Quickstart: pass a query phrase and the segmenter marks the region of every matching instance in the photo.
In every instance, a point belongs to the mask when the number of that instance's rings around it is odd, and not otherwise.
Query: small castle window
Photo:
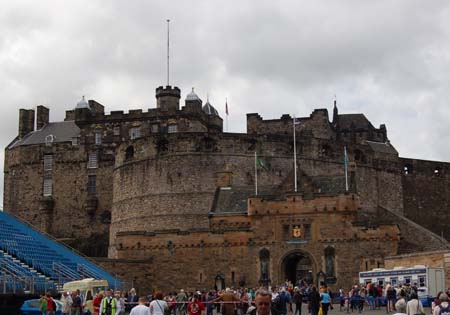
[[[52,196],[53,190],[53,182],[51,177],[44,177],[43,184],[43,196]]]
[[[200,273],[199,278],[199,282],[202,283],[203,281],[203,273]]]
[[[235,282],[235,273],[233,270],[231,273],[231,283],[234,284]]]
[[[442,172],[442,171],[441,167],[436,167],[434,170],[433,174],[435,175],[433,176],[440,176]]]
[[[116,136],[120,136],[120,126],[115,126],[113,129],[113,135]]]
[[[45,145],[47,146],[51,146],[54,141],[54,137],[51,133],[49,136],[48,134],[45,138]]]
[[[72,140],[72,146],[78,146],[79,144],[79,139],[78,137],[74,137],[70,140]]]
[[[88,158],[88,168],[98,168],[98,159],[97,152],[90,152]]]
[[[172,124],[168,126],[168,133],[176,133],[177,131],[177,126],[176,124]]]
[[[404,175],[407,175],[412,174],[413,169],[412,166],[413,165],[407,164],[405,166],[404,164],[403,171]]]
[[[102,143],[102,135],[101,131],[96,131],[95,134],[95,144],[97,145],[101,145]]]
[[[137,139],[141,137],[141,131],[140,127],[134,127],[136,128],[131,128],[130,131],[130,139],[132,140]]]
[[[158,133],[159,131],[159,125],[157,124],[153,124],[151,127],[151,132],[154,133]]]
[[[87,190],[89,194],[96,194],[96,175],[89,175],[88,177],[88,181]]]
[[[130,146],[126,148],[125,155],[125,160],[129,160],[134,158],[134,147],[132,146]]]
[[[53,166],[53,155],[49,154],[45,154],[47,155],[44,155],[44,171],[51,171]]]

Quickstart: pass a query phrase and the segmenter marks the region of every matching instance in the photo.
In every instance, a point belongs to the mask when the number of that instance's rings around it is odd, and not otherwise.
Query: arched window
[[[129,160],[134,158],[134,147],[132,146],[130,146],[126,148],[125,155],[125,160]]]
[[[333,247],[329,246],[324,250],[325,262],[325,267],[327,278],[331,278],[335,277],[335,250]]]
[[[269,279],[269,269],[270,253],[268,249],[264,248],[259,253],[261,272],[261,276],[260,278],[262,282],[267,282]]]

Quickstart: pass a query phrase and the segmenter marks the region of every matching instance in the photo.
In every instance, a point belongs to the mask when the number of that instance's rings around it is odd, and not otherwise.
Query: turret
[[[157,108],[162,110],[163,111],[175,110],[179,110],[179,100],[181,95],[180,90],[178,87],[173,87],[173,88],[169,85],[165,87],[161,86],[156,89]]]

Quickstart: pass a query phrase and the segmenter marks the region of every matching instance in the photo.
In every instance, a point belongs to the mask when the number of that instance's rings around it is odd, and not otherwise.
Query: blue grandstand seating
[[[64,282],[86,278],[104,279],[107,280],[111,287],[120,287],[121,281],[113,275],[107,272],[86,258],[74,252],[68,248],[54,240],[44,235],[10,215],[0,210],[0,281],[3,281],[4,288],[8,286],[9,290],[25,290],[28,285],[16,285],[21,282],[16,280],[25,278],[29,279],[33,279],[32,284],[34,291],[41,291],[44,289],[54,289],[62,286]]]

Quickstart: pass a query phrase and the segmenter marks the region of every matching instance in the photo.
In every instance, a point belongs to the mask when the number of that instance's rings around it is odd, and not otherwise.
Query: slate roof
[[[255,196],[255,188],[250,186],[246,186],[244,187],[234,187],[222,189],[219,189],[216,194],[214,203],[212,213],[217,213],[221,214],[226,213],[232,213],[247,212],[247,199],[252,196]],[[258,195],[268,195],[273,189],[273,187],[258,187]]]
[[[40,144],[44,144],[47,136],[51,135],[55,136],[54,137],[53,143],[69,142],[73,140],[71,139],[80,135],[80,128],[76,125],[74,121],[64,121],[62,122],[55,122],[49,123],[45,125],[40,129],[30,133],[23,138],[16,141],[11,144],[8,148],[13,148],[17,146],[28,145]]]
[[[374,128],[370,121],[366,118],[364,114],[341,114],[339,115],[338,116],[338,125],[340,129],[351,129],[352,123],[354,127],[356,129],[368,129],[369,127]]]
[[[366,142],[373,151],[376,152],[388,154],[393,154],[398,155],[398,153],[394,147],[389,143],[377,142],[370,141],[366,141]]]

